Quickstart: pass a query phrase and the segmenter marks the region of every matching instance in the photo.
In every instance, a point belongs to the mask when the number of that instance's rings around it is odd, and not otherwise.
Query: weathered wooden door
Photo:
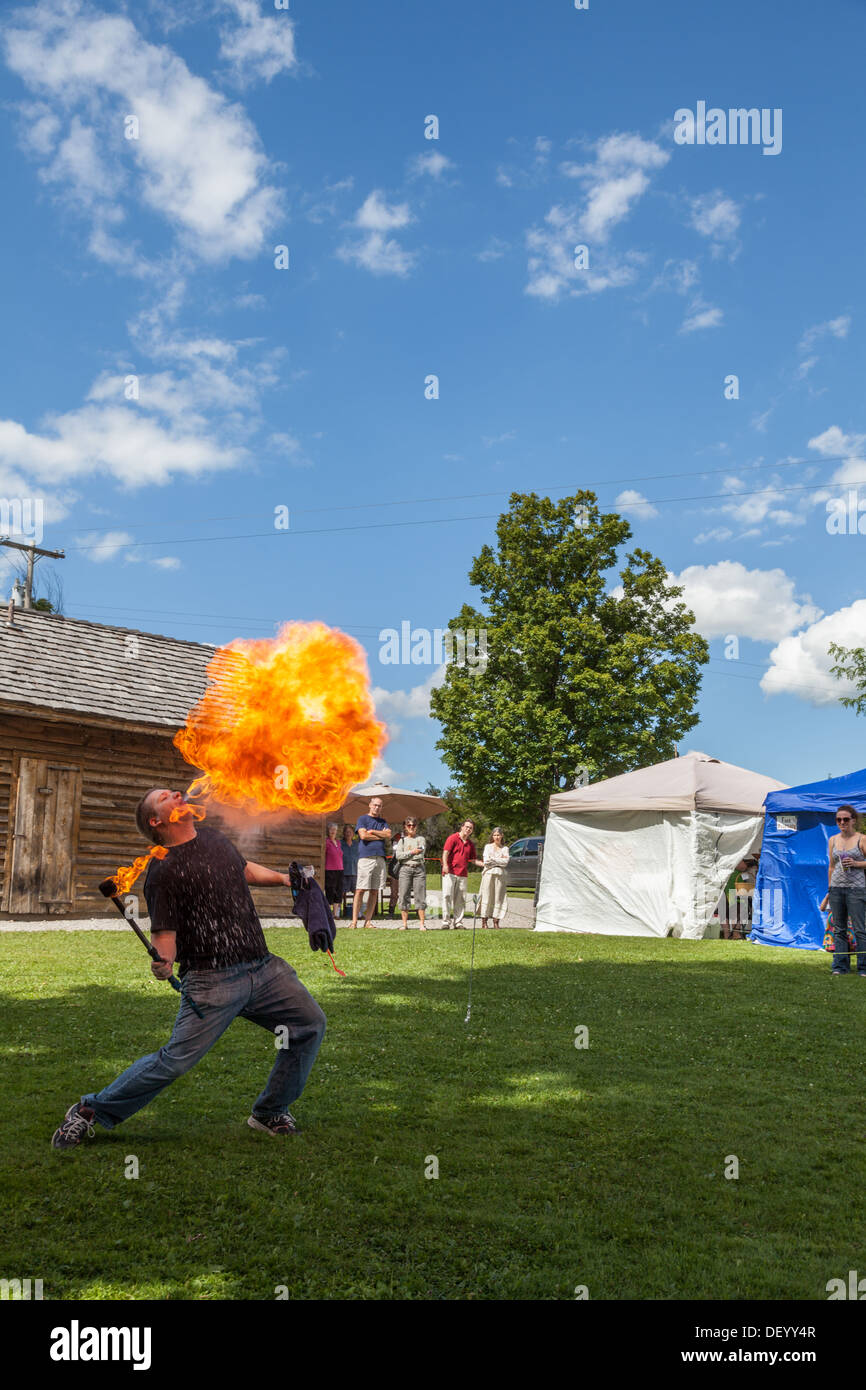
[[[6,908],[11,913],[56,914],[72,909],[74,894],[74,871],[79,824],[81,793],[81,769],[46,759],[22,756],[19,763]]]

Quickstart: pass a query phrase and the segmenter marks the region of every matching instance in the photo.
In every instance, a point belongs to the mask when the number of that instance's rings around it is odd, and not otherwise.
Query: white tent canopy
[[[760,844],[763,827],[763,803],[767,794],[786,785],[695,751],[678,758],[550,797],[535,930],[589,932],[620,935],[703,937],[726,881],[742,857]]]

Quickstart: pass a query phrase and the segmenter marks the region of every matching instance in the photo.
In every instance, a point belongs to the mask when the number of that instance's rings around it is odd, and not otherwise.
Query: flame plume
[[[135,859],[131,866],[118,868],[113,876],[118,896],[128,893],[151,859],[164,859],[168,853],[168,848],[160,845],[154,845],[148,853]]]
[[[364,651],[354,639],[321,623],[286,623],[275,639],[237,640],[219,650],[208,667],[210,685],[173,741],[187,762],[205,773],[190,786],[187,796],[205,796],[248,812],[287,811],[314,814],[338,809],[353,785],[366,780],[387,737],[385,726],[375,718]]]
[[[169,815],[169,822],[176,823],[185,817],[189,817],[196,821],[203,821],[206,817],[206,813],[204,809],[198,806],[188,803],[184,803],[183,805],[173,808]]]

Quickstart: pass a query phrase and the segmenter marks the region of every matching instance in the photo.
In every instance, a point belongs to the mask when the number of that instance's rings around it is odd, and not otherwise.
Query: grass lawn
[[[830,977],[828,956],[738,943],[653,941],[508,932],[478,934],[471,1025],[464,1026],[471,933],[339,933],[340,980],[296,928],[268,932],[270,948],[293,962],[328,1014],[329,1029],[306,1093],[294,1109],[305,1133],[287,1142],[251,1132],[244,1123],[274,1054],[269,1035],[239,1020],[198,1067],[127,1123],[66,1156],[49,1150],[49,1137],[69,1104],[166,1040],[174,1014],[174,994],[151,980],[141,946],[121,933],[8,934],[3,939],[0,1024],[6,1081],[2,1149],[4,1276],[43,1278],[46,1298],[273,1299],[280,1284],[296,1299],[571,1299],[581,1283],[593,1299],[826,1299],[826,1281],[863,1267],[862,1042],[866,980]],[[739,1179],[723,1177],[728,1155],[739,1159]],[[130,1154],[141,1163],[137,1181],[123,1176]],[[589,1048],[573,1045],[578,1024],[589,1028]],[[438,1158],[439,1180],[424,1178],[430,1155]]]

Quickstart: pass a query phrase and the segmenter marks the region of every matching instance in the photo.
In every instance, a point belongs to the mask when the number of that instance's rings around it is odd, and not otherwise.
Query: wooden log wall
[[[10,819],[14,805],[17,763],[20,757],[43,757],[82,770],[80,822],[74,864],[74,896],[72,910],[65,906],[57,914],[74,918],[117,917],[116,908],[99,894],[97,884],[121,865],[126,865],[148,850],[135,825],[134,810],[142,795],[153,786],[185,790],[196,774],[173,748],[170,730],[164,734],[62,720],[43,714],[0,711],[0,884],[3,888],[0,919],[23,916],[5,911],[7,875],[11,852]],[[325,816],[297,818],[239,834],[237,829],[211,817],[208,822],[223,830],[248,858],[286,872],[292,859],[315,866],[318,882],[324,883]],[[291,897],[289,889],[259,888],[252,890],[258,912],[265,917],[289,916]],[[132,891],[140,894],[143,915],[145,911],[140,879]]]

